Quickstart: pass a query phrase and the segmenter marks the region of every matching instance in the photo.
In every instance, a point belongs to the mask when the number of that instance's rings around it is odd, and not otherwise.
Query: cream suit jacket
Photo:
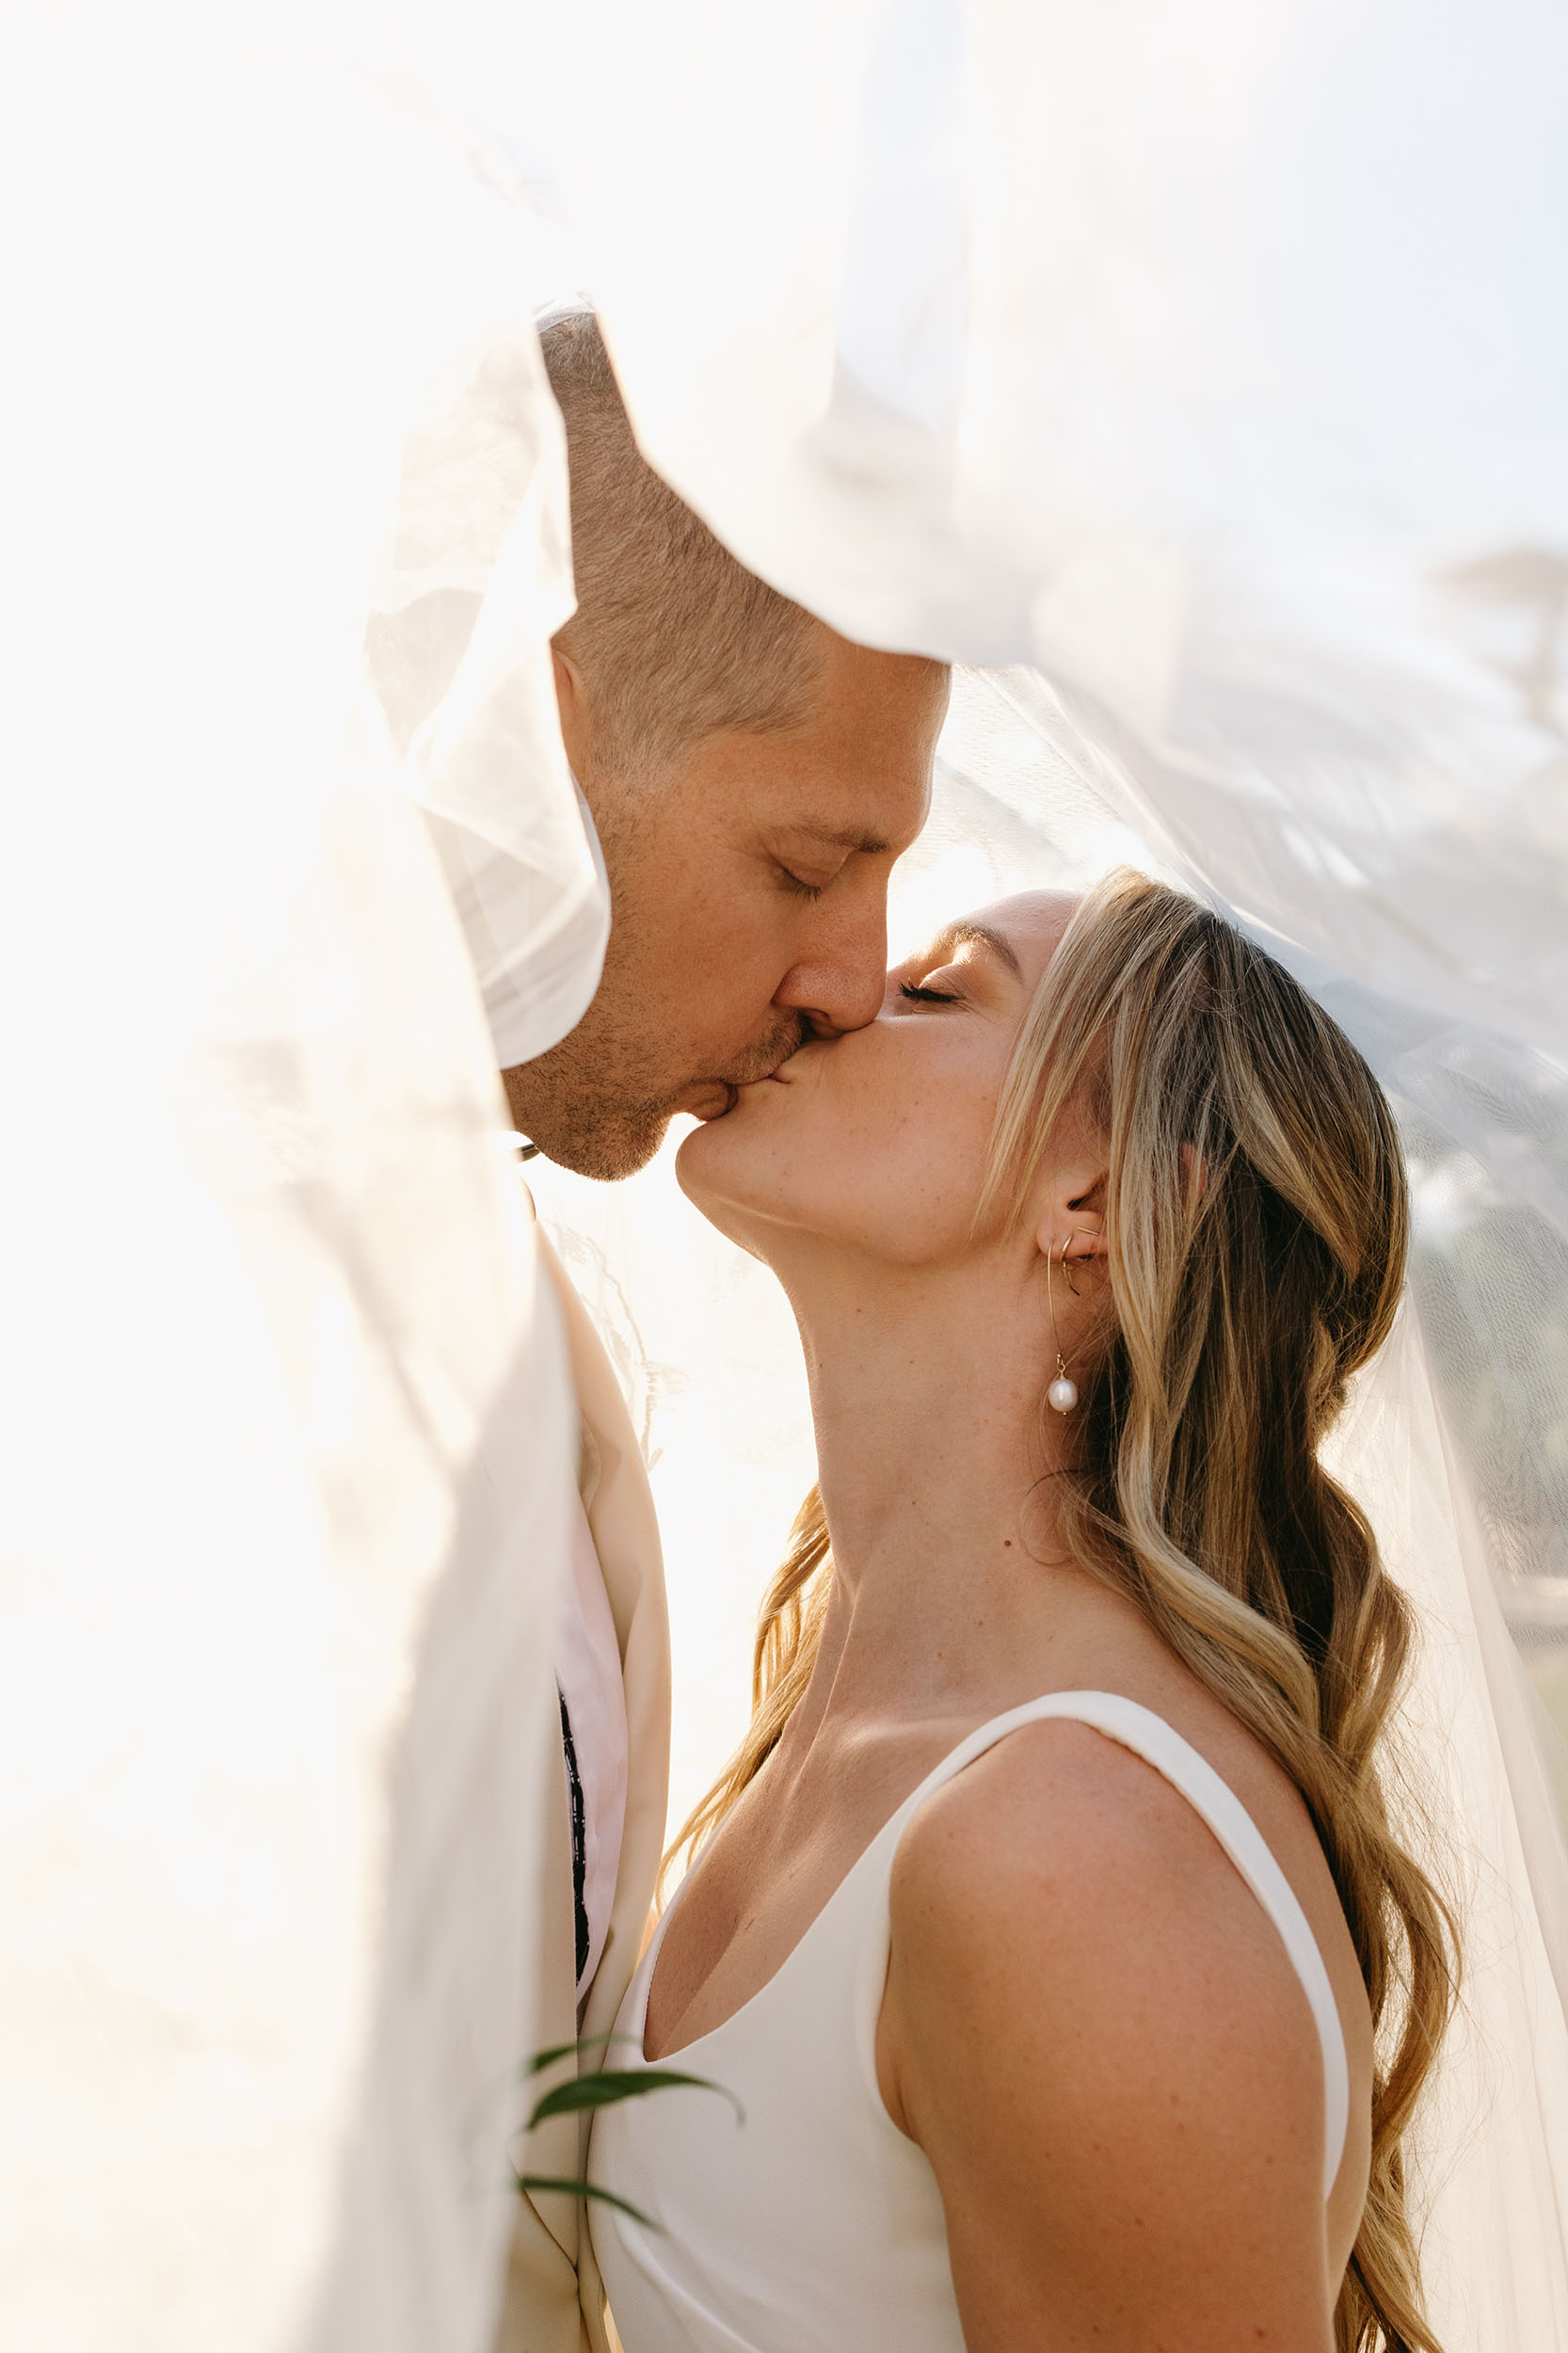
[[[659,1533],[647,1472],[615,1372],[586,1312],[541,1232],[540,1257],[560,1291],[583,1433],[580,1482],[621,1653],[629,1729],[629,1772],[625,1827],[607,1939],[578,2027],[572,1862],[565,1760],[559,1737],[553,1740],[541,1846],[544,1863],[537,1907],[542,1945],[539,2048],[609,2034],[639,1957],[650,1912],[665,1831],[670,1740],[670,1678],[668,1617]],[[519,2199],[494,2353],[615,2353],[583,2207],[568,2196]],[[524,2143],[520,2170],[553,2178],[583,2177],[588,2119],[553,2119]],[[531,2100],[573,2071],[569,2061],[526,2086]],[[583,2067],[615,2062],[614,2046],[585,2053]]]

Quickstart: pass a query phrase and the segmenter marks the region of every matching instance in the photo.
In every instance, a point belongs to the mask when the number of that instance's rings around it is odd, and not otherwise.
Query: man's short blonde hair
[[[596,318],[584,312],[554,321],[540,334],[545,365],[568,431],[573,563],[579,608],[555,641],[581,667],[593,716],[595,760],[616,765],[659,761],[696,740],[730,728],[764,733],[784,731],[807,719],[823,667],[822,623],[747,570],[651,469],[637,447]]]

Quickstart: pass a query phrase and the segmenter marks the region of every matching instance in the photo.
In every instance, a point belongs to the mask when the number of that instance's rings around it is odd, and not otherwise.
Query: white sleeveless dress
[[[888,2118],[875,2078],[875,2037],[889,1949],[889,1881],[898,1842],[915,1812],[931,1794],[1013,1730],[1049,1718],[1086,1722],[1149,1762],[1195,1807],[1274,1924],[1309,2001],[1321,2042],[1325,2096],[1324,2198],[1336,2176],[1349,2117],[1349,2077],[1343,2036],[1327,1973],[1305,1915],[1256,1825],[1226,1784],[1163,1720],[1120,1695],[1061,1691],[1016,1709],[975,1730],[922,1782],[872,1841],[775,1976],[726,2023],[659,2062],[706,2077],[734,2095],[744,2114],[708,2089],[663,2089],[598,2112],[591,2139],[588,2178],[659,2223],[657,2234],[600,2200],[589,2201],[593,2245],[625,2353],[965,2353],[938,2190],[929,2161]],[[619,2015],[613,2065],[639,2069],[649,1986],[668,1913],[638,1969]]]

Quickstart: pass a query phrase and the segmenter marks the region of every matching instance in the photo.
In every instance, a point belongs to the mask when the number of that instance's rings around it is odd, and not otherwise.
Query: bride
[[[1074,902],[1031,894],[958,923],[891,976],[882,1017],[838,1041],[810,1043],[682,1145],[680,1181],[710,1220],[776,1271],[798,1318],[810,1378],[821,1473],[764,1610],[755,1721],[738,1757],[685,1830],[697,1856],[644,1958],[618,2021],[638,2066],[668,2061],[699,2082],[601,2110],[590,2144],[594,2243],[625,2353],[1304,2353],[1429,2346],[1400,2142],[1447,2020],[1456,1956],[1442,1901],[1390,1828],[1377,1769],[1411,1629],[1362,1516],[1316,1459],[1352,1377],[1387,1336],[1402,1286],[1407,1198],[1391,1113],[1355,1049],[1276,963],[1196,903],[1126,873]]]

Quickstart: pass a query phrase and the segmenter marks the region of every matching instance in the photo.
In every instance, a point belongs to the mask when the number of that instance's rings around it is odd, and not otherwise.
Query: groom
[[[809,1036],[829,1037],[871,1021],[884,998],[888,874],[923,824],[949,679],[940,664],[854,646],[744,568],[640,457],[595,320],[582,312],[555,322],[541,337],[551,384],[567,424],[577,611],[553,642],[557,696],[566,748],[603,851],[613,920],[600,989],[577,1029],[547,1053],[502,1074],[516,1127],[553,1161],[596,1178],[619,1179],[648,1162],[676,1112],[714,1117]],[[668,1635],[657,1529],[640,1453],[613,1373],[584,1312],[545,1245],[566,1318],[582,1427],[579,1512],[556,1661],[563,1735],[544,1843],[543,2041],[551,2045],[607,2036],[637,1961],[664,1838],[668,1761]],[[545,2193],[520,2205],[495,2353],[601,2353],[607,2345],[596,2266],[576,2201]],[[584,2134],[566,2116],[530,2137],[523,2169],[555,2179],[579,2177]]]

